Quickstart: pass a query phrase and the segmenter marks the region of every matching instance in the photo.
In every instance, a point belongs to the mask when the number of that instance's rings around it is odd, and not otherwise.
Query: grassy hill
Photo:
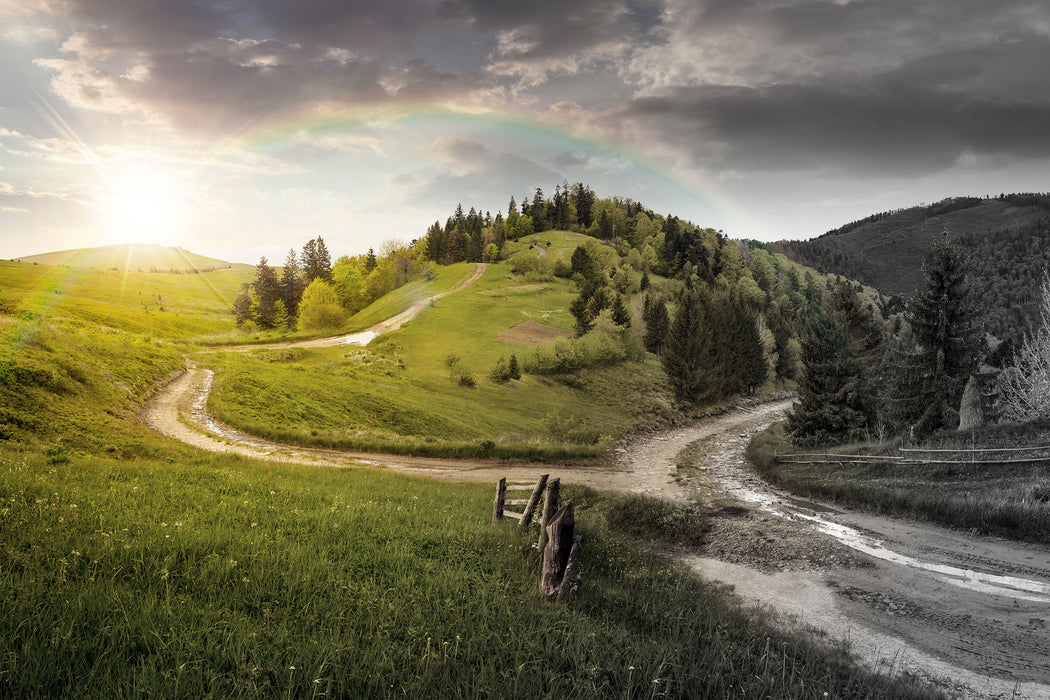
[[[964,249],[970,258],[972,283],[986,303],[988,314],[988,331],[1000,338],[1018,340],[1035,311],[1036,290],[1043,271],[1050,268],[1050,195],[1002,195],[996,198],[956,198],[872,216],[806,241],[782,241],[776,246],[799,263],[861,281],[889,295],[909,297],[922,281],[922,261],[934,242],[947,231],[952,241]]]
[[[637,512],[645,521],[703,530],[702,515],[680,506],[571,490],[585,544],[583,589],[573,605],[547,605],[537,591],[539,552],[509,524],[491,524],[491,486],[443,484],[371,469],[329,469],[265,463],[199,452],[148,431],[135,416],[154,384],[178,370],[196,338],[230,332],[229,300],[249,274],[227,269],[193,275],[164,275],[2,262],[0,285],[0,697],[134,696],[341,697],[589,697],[808,698],[823,692],[834,697],[902,698],[930,696],[910,678],[891,680],[854,665],[843,648],[785,631],[760,613],[742,608],[730,593],[644,552],[615,525]],[[272,393],[296,372],[327,389],[329,406],[344,386],[387,385],[407,402],[439,404],[431,411],[486,434],[468,420],[484,395],[507,402],[485,430],[530,429],[545,419],[533,401],[588,411],[602,401],[598,393],[581,405],[582,389],[530,379],[517,385],[465,387],[449,382],[440,354],[452,347],[478,376],[503,349],[491,334],[517,319],[530,313],[553,327],[564,326],[565,280],[519,283],[503,265],[492,267],[474,294],[447,297],[376,348],[371,361],[306,353],[290,372],[281,358],[225,356],[227,382],[241,371],[269,379]],[[417,286],[381,303],[399,309],[425,290]],[[462,266],[427,284],[454,285],[467,270]],[[288,405],[313,410],[290,382]],[[626,415],[617,409],[597,419],[615,425]]]
[[[514,355],[524,363],[535,349],[499,339],[501,333],[524,321],[533,321],[545,327],[571,335],[574,321],[567,308],[577,289],[572,281],[551,275],[513,273],[522,259],[565,260],[580,241],[578,234],[547,232],[515,245],[510,261],[489,265],[483,277],[467,289],[440,299],[399,331],[382,336],[364,349],[352,347],[297,349],[294,353],[266,351],[195,355],[197,362],[217,368],[210,406],[219,418],[248,432],[299,444],[437,455],[574,458],[599,456],[609,441],[645,421],[656,422],[680,416],[671,407],[658,360],[654,358],[590,371],[562,381],[528,375],[508,382],[492,380],[488,375],[498,362]],[[455,287],[472,272],[472,263],[443,266],[434,280],[414,283],[389,294],[348,321],[348,330],[358,330],[409,307],[415,300]]]
[[[235,265],[221,260],[200,255],[178,247],[163,246],[156,244],[130,243],[89,248],[75,249],[45,253],[22,257],[19,261],[33,264],[56,265],[77,268],[91,268],[101,270],[149,272],[186,272],[237,268],[250,270],[251,266],[240,264]]]

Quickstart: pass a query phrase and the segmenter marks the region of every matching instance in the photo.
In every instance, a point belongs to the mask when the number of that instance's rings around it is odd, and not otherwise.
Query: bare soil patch
[[[524,284],[496,289],[482,291],[478,292],[479,295],[494,296],[501,296],[506,294],[523,293],[545,289],[551,286],[545,283],[532,283],[530,284]]]
[[[517,324],[497,334],[497,339],[504,342],[526,346],[535,346],[544,345],[560,337],[572,337],[572,333],[556,329],[531,320],[527,320]]]

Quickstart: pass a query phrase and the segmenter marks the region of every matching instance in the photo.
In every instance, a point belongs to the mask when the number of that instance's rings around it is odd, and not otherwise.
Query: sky
[[[737,238],[806,239],[870,214],[955,196],[1050,190],[1050,5],[1043,0],[531,0],[222,0],[0,0],[0,258],[123,242],[160,242],[235,262],[283,261],[287,251],[321,235],[333,255],[358,254],[387,240],[411,241],[461,205],[495,213],[541,188],[548,197],[562,181],[587,183],[601,196],[621,196]]]

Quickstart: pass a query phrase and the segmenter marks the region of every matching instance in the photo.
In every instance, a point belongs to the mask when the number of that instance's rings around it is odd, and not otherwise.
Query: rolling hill
[[[971,266],[971,281],[987,308],[987,330],[997,337],[1017,341],[1035,313],[1039,282],[1044,271],[1050,269],[1050,194],[1014,194],[988,198],[960,197],[875,215],[850,223],[811,240],[777,242],[776,247],[795,261],[826,273],[839,274],[865,283],[888,295],[909,297],[922,280],[922,261],[936,239],[947,232],[953,242],[966,250]]]
[[[207,271],[237,267],[250,268],[251,266],[240,264],[235,265],[225,261],[200,255],[178,247],[164,246],[157,244],[127,243],[99,247],[74,249],[44,253],[20,258],[22,262],[52,265],[59,265],[76,268],[90,268],[108,270],[149,272],[178,272]]]

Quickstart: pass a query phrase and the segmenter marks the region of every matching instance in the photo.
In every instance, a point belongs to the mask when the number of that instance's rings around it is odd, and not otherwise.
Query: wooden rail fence
[[[493,510],[493,521],[498,522],[506,518],[518,519],[518,532],[527,533],[541,499],[543,503],[541,512],[537,545],[542,557],[542,566],[540,584],[542,594],[549,600],[564,601],[570,600],[578,590],[581,582],[579,564],[582,536],[575,534],[575,508],[572,502],[562,503],[560,493],[560,478],[550,479],[548,474],[543,474],[536,484],[508,484],[506,478],[501,478],[497,484]],[[532,491],[529,498],[507,498],[508,492]],[[508,510],[506,506],[525,506],[521,512]]]
[[[898,455],[860,455],[828,453],[791,453],[775,456],[776,462],[784,464],[877,464],[886,463],[904,465],[969,465],[973,464],[998,465],[1041,463],[1050,463],[1050,447],[1027,447],[1019,448],[898,448]],[[1009,456],[995,456],[998,453]]]

